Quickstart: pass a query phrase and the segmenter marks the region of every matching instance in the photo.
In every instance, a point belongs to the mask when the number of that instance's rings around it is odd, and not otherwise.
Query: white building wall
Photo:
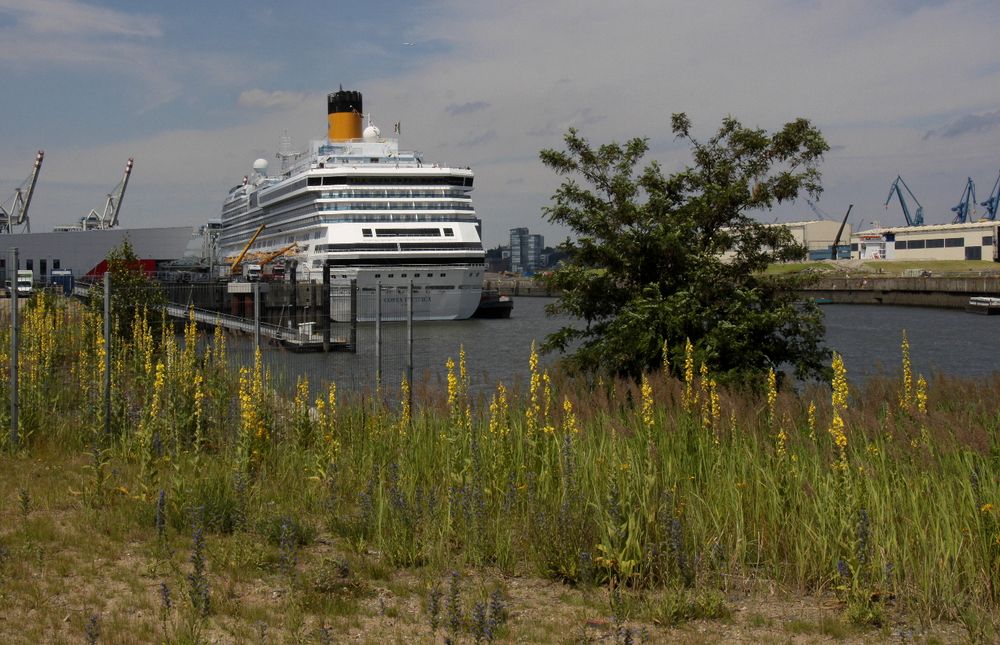
[[[852,237],[852,258],[870,259],[864,250],[873,246],[872,234],[878,233],[885,248],[885,259],[905,261],[940,260],[995,260],[997,255],[998,223],[990,221],[961,224],[946,224],[915,227],[898,227],[860,233]]]

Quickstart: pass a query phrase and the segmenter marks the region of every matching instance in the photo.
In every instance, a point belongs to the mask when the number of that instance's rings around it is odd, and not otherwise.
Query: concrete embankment
[[[1000,297],[1000,275],[937,276],[921,277],[880,276],[875,274],[863,274],[856,276],[833,276],[820,278],[817,282],[801,292],[804,297],[825,300],[838,304],[881,304],[949,308],[964,308],[970,297],[979,296]],[[558,292],[547,287],[543,281],[528,277],[497,276],[492,274],[484,282],[484,289],[499,291],[500,295],[515,296],[559,296]]]
[[[953,308],[964,308],[970,297],[979,296],[1000,297],[1000,276],[940,276],[918,277],[892,277],[872,275],[863,275],[854,277],[840,276],[822,278],[802,292],[805,297],[828,300],[836,304],[877,304]]]
[[[546,286],[544,282],[531,277],[515,277],[499,276],[495,274],[487,274],[482,287],[487,290],[497,290],[500,295],[511,296],[559,296],[558,292]]]

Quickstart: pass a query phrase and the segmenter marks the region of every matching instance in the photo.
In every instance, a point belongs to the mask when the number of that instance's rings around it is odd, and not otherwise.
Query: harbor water
[[[893,375],[901,370],[900,336],[905,329],[910,340],[912,370],[929,378],[937,374],[973,378],[987,377],[997,371],[997,351],[1000,346],[1000,317],[975,315],[958,310],[870,305],[823,305],[827,345],[843,355],[850,379],[856,382],[878,374]],[[497,320],[479,319],[445,322],[418,322],[413,325],[413,356],[415,383],[442,387],[446,378],[445,362],[451,357],[457,364],[463,347],[473,392],[489,392],[499,380],[510,386],[526,380],[531,341],[540,345],[547,335],[573,320],[545,315],[545,306],[555,301],[550,297],[516,297],[511,318]],[[293,385],[298,375],[306,375],[313,385],[334,380],[340,386],[356,390],[372,387],[377,363],[374,348],[374,324],[359,324],[357,355],[346,352],[299,354],[265,348],[264,357],[277,381]],[[406,366],[406,327],[404,323],[386,323],[382,330],[382,382],[386,388],[398,387]],[[556,355],[542,356],[542,364],[554,362]],[[238,351],[245,339],[235,339],[233,349]]]

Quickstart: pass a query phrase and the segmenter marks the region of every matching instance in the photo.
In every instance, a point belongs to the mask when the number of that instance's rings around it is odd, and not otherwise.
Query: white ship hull
[[[328,267],[333,285],[357,281],[358,291],[354,313],[358,320],[373,320],[377,314],[376,293],[381,283],[383,319],[406,319],[406,288],[413,284],[413,315],[416,320],[450,320],[470,318],[479,305],[485,265],[479,222],[471,201],[473,174],[469,168],[425,163],[419,153],[400,151],[397,138],[385,137],[373,125],[361,130],[361,94],[342,90],[328,96],[330,134],[326,140],[314,141],[308,153],[279,155],[285,162],[279,175],[267,174],[268,162],[259,158],[242,185],[232,188],[223,206],[219,242],[223,257],[263,266],[265,279],[269,271],[267,264],[278,257],[295,264],[295,281],[319,282]],[[336,305],[334,319],[351,320],[350,309]],[[292,272],[286,270],[282,279],[289,279]]]
[[[332,317],[335,322],[349,322],[354,319],[360,322],[370,322],[379,317],[384,321],[403,321],[408,319],[410,305],[414,321],[462,320],[471,317],[480,303],[482,288],[482,274],[480,268],[432,267],[398,267],[389,267],[354,269],[349,273],[343,272],[331,279]],[[352,307],[351,288],[353,282],[357,288],[357,295]],[[412,288],[412,306],[410,292]]]

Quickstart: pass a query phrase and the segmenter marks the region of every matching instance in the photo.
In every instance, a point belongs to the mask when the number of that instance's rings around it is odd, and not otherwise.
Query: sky
[[[46,153],[30,213],[31,231],[43,233],[103,207],[107,194],[120,182],[127,158],[136,160],[121,212],[122,227],[196,226],[219,214],[223,198],[261,156],[273,162],[280,136],[290,136],[296,149],[326,135],[326,94],[341,86],[364,93],[364,109],[385,133],[401,122],[401,149],[421,151],[427,161],[472,167],[476,174],[474,199],[487,248],[508,241],[510,228],[526,226],[554,245],[571,234],[542,216],[561,180],[539,161],[539,150],[560,147],[569,126],[595,144],[648,137],[650,154],[669,173],[690,163],[689,150],[670,132],[670,114],[687,112],[696,137],[707,140],[728,114],[751,126],[773,130],[798,117],[810,118],[831,144],[822,166],[824,191],[817,208],[838,220],[852,203],[851,224],[856,228],[905,224],[898,200],[884,206],[891,182],[901,174],[924,208],[926,223],[950,223],[968,176],[976,182],[978,201],[985,201],[1000,172],[1000,46],[996,45],[996,1],[838,0],[731,0],[724,2],[676,0],[552,0],[471,2],[459,0],[257,2],[0,0],[0,204],[28,177],[37,149]],[[804,200],[758,216],[766,222],[814,219],[816,214]]]

